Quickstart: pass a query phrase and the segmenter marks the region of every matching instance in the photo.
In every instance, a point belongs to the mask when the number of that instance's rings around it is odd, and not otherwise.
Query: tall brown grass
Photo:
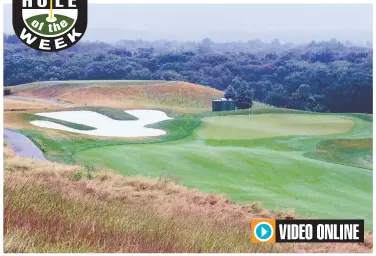
[[[247,205],[235,205],[223,196],[212,194],[204,194],[164,179],[151,179],[140,177],[128,177],[119,175],[107,170],[94,170],[88,171],[82,166],[65,165],[18,158],[9,149],[5,147],[4,156],[5,165],[4,184],[4,251],[17,253],[24,252],[322,252],[370,252],[372,248],[372,234],[366,233],[367,244],[252,244],[249,240],[249,223],[252,218],[296,218],[293,212],[271,212],[261,207],[259,203]]]
[[[121,85],[109,85],[105,83],[93,84],[89,86],[85,83],[81,84],[75,84],[75,86],[58,86],[51,84],[51,86],[32,87],[16,90],[17,95],[33,97],[52,98],[78,105],[85,105],[88,101],[93,106],[102,106],[126,109],[133,108],[158,108],[169,109],[179,113],[189,113],[200,112],[211,109],[212,100],[217,99],[223,96],[223,92],[212,88],[186,82],[161,82],[157,81],[149,84],[128,84],[127,86]]]
[[[29,100],[15,99],[4,98],[4,111],[23,111],[32,110],[51,109],[55,109],[60,108],[54,105],[49,103],[33,101]]]

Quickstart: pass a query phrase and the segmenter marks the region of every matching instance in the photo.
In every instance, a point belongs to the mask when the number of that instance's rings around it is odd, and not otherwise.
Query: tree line
[[[14,85],[38,81],[70,80],[178,80],[201,84],[222,90],[230,86],[236,91],[243,90],[245,97],[279,107],[283,107],[320,112],[347,112],[372,113],[372,91],[373,87],[372,60],[373,50],[368,47],[362,47],[334,40],[295,45],[289,44],[284,45],[277,41],[268,44],[257,41],[225,43],[217,43],[205,38],[200,42],[172,42],[122,41],[116,44],[109,44],[101,42],[81,42],[65,51],[54,53],[39,52],[25,46],[13,35],[4,35],[4,85]]]

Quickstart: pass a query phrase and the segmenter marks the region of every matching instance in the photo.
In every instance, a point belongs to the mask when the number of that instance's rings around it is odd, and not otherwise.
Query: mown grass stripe
[[[91,130],[95,130],[97,128],[81,124],[65,121],[58,119],[52,118],[36,115],[30,115],[29,120],[30,121],[47,121],[55,123],[60,124],[73,129],[87,131]]]
[[[56,111],[90,111],[98,113],[106,116],[112,119],[120,121],[133,120],[138,120],[138,118],[130,114],[129,114],[122,110],[118,109],[111,108],[105,107],[96,107],[87,106],[83,107],[77,107],[61,109]]]

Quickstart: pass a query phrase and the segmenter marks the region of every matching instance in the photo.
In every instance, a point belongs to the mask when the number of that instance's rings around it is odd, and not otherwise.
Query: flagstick
[[[47,19],[48,22],[55,22],[56,20],[56,19],[53,12],[53,0],[50,0],[50,10],[49,15]]]
[[[52,9],[53,5],[53,0],[50,0],[50,20],[53,20],[53,7]]]

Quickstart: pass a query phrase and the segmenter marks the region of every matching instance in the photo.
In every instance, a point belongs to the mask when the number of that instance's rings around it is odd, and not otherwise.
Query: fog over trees
[[[298,45],[283,43],[276,39],[269,43],[256,40],[245,42],[216,43],[207,38],[197,42],[160,41],[125,40],[112,44],[100,42],[81,42],[69,49],[58,53],[39,52],[29,48],[13,35],[4,35],[4,85],[14,85],[39,81],[72,80],[178,80],[201,84],[222,90],[232,85],[236,91],[247,88],[255,100],[276,106],[321,112],[353,112],[372,113],[372,56],[373,52],[370,47],[360,47],[347,42],[340,42],[334,39],[329,41],[312,42]]]

